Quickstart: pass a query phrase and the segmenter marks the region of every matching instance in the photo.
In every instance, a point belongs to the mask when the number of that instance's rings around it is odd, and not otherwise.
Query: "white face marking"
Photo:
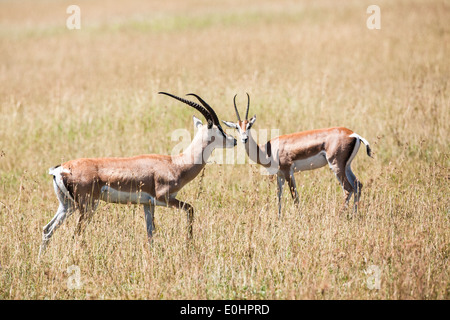
[[[248,138],[248,131],[251,126],[256,119],[257,118],[252,118],[253,122],[251,123],[247,123],[246,126],[245,130],[240,127],[239,123],[235,123],[231,122],[223,121],[228,127],[236,129],[239,135],[241,141],[244,145],[247,142]]]
[[[245,144],[247,142],[248,138],[248,131],[247,133],[248,127],[244,132],[240,126],[237,126],[237,129],[242,143]]]
[[[324,166],[328,163],[325,156],[325,152],[322,151],[317,154],[311,157],[306,159],[298,160],[294,161],[292,168],[294,172],[310,170],[316,169]]]

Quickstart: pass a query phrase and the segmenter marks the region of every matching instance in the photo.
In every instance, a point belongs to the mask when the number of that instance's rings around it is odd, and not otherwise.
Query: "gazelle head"
[[[197,98],[203,106],[191,101],[176,96],[168,93],[162,92],[158,92],[161,94],[167,95],[188,105],[192,107],[201,112],[207,121],[208,122],[204,125],[200,119],[193,117],[194,127],[198,128],[198,133],[203,141],[207,142],[210,147],[215,148],[232,148],[236,146],[237,142],[235,138],[225,133],[221,126],[218,118],[214,110],[200,97],[193,93],[187,94]]]
[[[242,122],[238,111],[235,99],[237,95],[235,95],[233,101],[236,114],[238,120],[236,123],[225,121],[223,121],[225,125],[229,126],[228,127],[236,129],[238,132],[241,140],[243,144],[247,143],[248,139],[249,132],[251,128],[256,120],[256,115],[255,115],[250,119],[248,119],[248,115],[250,103],[250,98],[247,92],[248,102],[245,117],[245,118]]]

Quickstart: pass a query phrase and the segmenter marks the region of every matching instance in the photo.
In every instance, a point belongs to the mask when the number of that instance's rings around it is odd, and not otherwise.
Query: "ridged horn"
[[[233,99],[234,106],[237,118],[238,118],[238,121],[241,121],[239,113],[237,108],[235,99],[237,95],[236,93]]]
[[[206,109],[208,110],[211,115],[214,124],[219,127],[221,126],[218,118],[215,112],[202,98],[197,95],[193,93],[189,93],[188,96],[192,96],[196,97],[205,108]]]
[[[246,112],[245,119],[248,120],[248,115],[250,103],[250,98],[248,93],[246,93],[248,98],[248,102]]]
[[[159,94],[163,94],[169,96],[186,104],[194,108],[200,112],[205,118],[208,121],[212,121],[210,122],[214,123],[214,120],[212,116],[209,111],[200,105],[196,103],[191,101],[174,95],[169,93],[163,92],[159,92]]]

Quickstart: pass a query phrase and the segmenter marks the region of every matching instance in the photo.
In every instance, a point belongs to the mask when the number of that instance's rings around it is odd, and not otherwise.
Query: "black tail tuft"
[[[372,158],[373,158],[372,153],[372,151],[369,145],[366,145],[366,147],[367,155]]]

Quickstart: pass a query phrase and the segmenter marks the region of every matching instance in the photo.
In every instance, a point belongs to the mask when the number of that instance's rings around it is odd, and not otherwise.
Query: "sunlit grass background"
[[[368,30],[366,9],[374,1],[180,1],[74,1],[0,1],[0,299],[436,299],[450,298],[449,256],[450,252],[449,195],[450,51],[450,1],[376,1],[381,9],[381,30]],[[77,214],[71,217],[57,230],[42,261],[36,261],[43,226],[53,217],[58,205],[47,168],[68,160],[83,157],[130,156],[147,153],[170,154],[177,142],[170,139],[174,129],[187,129],[193,134],[192,115],[198,112],[175,101],[157,94],[159,90],[181,95],[194,91],[208,101],[223,120],[235,120],[232,99],[237,92],[242,114],[246,104],[245,91],[251,95],[250,115],[257,114],[255,129],[278,129],[281,134],[331,126],[346,126],[367,139],[373,147],[374,159],[367,158],[363,147],[353,163],[354,172],[364,184],[362,202],[357,216],[338,212],[343,199],[340,186],[328,168],[296,174],[301,200],[297,208],[285,190],[282,219],[277,219],[276,182],[250,163],[236,165],[212,164],[206,167],[203,178],[198,177],[179,193],[179,198],[192,204],[196,209],[193,246],[186,245],[186,215],[181,211],[157,207],[156,216],[157,230],[152,247],[147,244],[143,209],[138,207],[103,203],[82,236],[73,238]],[[81,7],[81,30],[66,29],[66,7],[73,3]],[[68,266],[79,266],[82,285],[78,290],[70,289]],[[378,268],[381,288],[370,290],[371,266]]]

